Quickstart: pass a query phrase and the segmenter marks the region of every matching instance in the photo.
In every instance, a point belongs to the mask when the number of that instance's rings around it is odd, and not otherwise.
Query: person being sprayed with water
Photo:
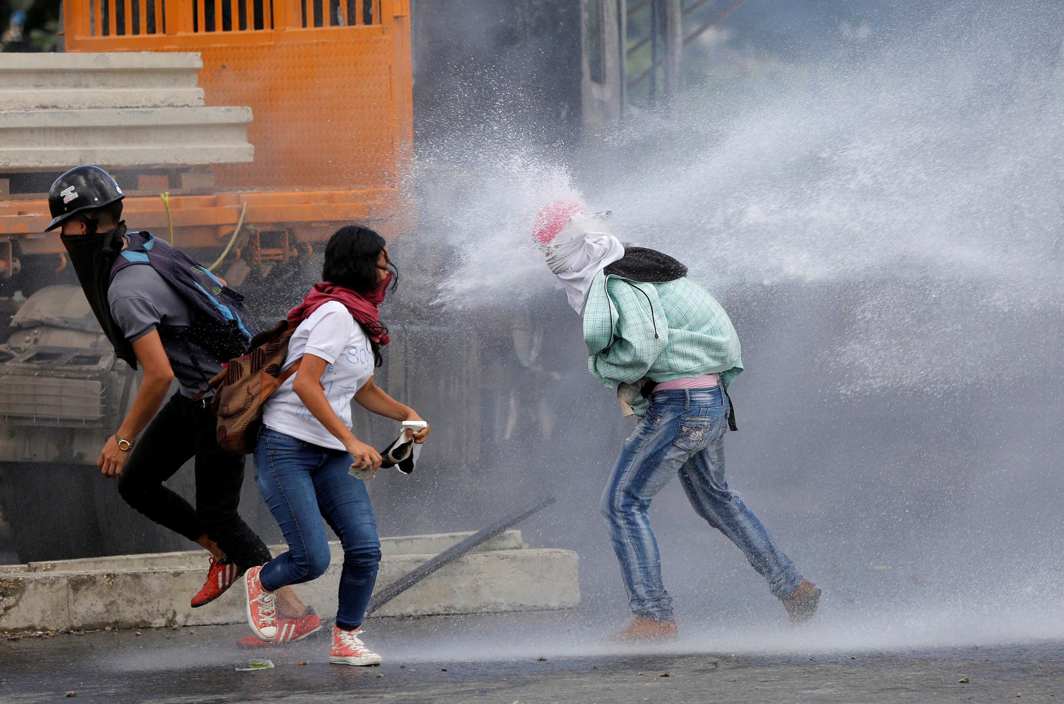
[[[763,525],[725,480],[724,435],[736,423],[727,388],[742,370],[739,338],[726,312],[708,292],[687,278],[687,267],[674,258],[651,249],[624,245],[611,233],[604,214],[590,214],[581,202],[567,201],[550,204],[538,214],[533,237],[566,294],[570,306],[581,317],[591,373],[617,393],[624,414],[640,416],[640,422],[624,444],[600,502],[635,618],[617,637],[623,640],[674,638],[677,632],[672,600],[663,583],[658,546],[648,518],[652,499],[677,473],[694,511],[733,542],[765,579],[793,622],[807,621],[815,613],[821,593],[776,546]]]
[[[374,368],[382,363],[381,349],[391,340],[378,311],[390,284],[394,291],[398,277],[380,234],[359,225],[340,228],[327,243],[322,279],[288,315],[289,326],[296,325],[289,342],[284,369],[296,369],[267,401],[255,454],[258,485],[289,546],[289,551],[246,574],[249,625],[260,638],[268,641],[283,635],[275,621],[274,589],[319,578],[330,564],[330,550],[322,519],[336,532],[343,546],[344,560],[339,589],[339,602],[329,658],[330,663],[363,666],[380,664],[382,658],[361,640],[362,627],[376,579],[381,553],[374,513],[364,480],[382,465],[382,455],[352,432],[352,400],[375,414],[418,427],[405,433],[417,444],[425,443],[430,431],[416,411],[392,398],[374,382]]]
[[[49,205],[52,219],[46,231],[60,229],[62,243],[93,312],[118,357],[144,373],[130,408],[101,450],[97,464],[104,476],[117,479],[118,491],[125,502],[151,520],[201,545],[211,554],[207,579],[190,604],[198,608],[220,597],[246,569],[271,559],[266,545],[239,516],[238,507],[244,472],[244,457],[223,452],[215,439],[216,414],[208,397],[209,381],[226,360],[245,351],[250,336],[240,317],[240,297],[191,258],[148,233],[129,231],[122,217],[124,193],[110,174],[98,166],[78,166],[57,177],[49,191]],[[283,617],[294,632],[320,627],[320,620],[289,590],[282,595]],[[191,458],[195,459],[196,508],[163,484]],[[165,400],[174,379],[180,390]]]

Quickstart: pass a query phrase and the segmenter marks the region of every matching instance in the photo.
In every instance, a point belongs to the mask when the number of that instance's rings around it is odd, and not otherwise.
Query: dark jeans
[[[339,604],[336,623],[341,628],[352,629],[361,625],[375,584],[381,553],[375,517],[365,484],[347,473],[353,460],[348,453],[315,445],[264,427],[260,435],[255,454],[258,484],[264,498],[285,536],[290,550],[267,563],[259,575],[263,587],[271,591],[287,585],[310,581],[324,574],[330,562],[330,549],[322,519],[326,521],[340,539],[344,552],[344,562],[339,585]]]
[[[217,445],[215,431],[216,420],[214,412],[202,402],[186,398],[178,393],[169,399],[137,441],[118,481],[119,493],[128,504],[153,521],[174,531],[193,541],[205,535],[217,543],[227,557],[243,569],[267,562],[271,556],[264,543],[239,516],[238,507],[244,472],[244,457],[223,452]],[[182,497],[163,484],[191,457],[195,457],[195,509]]]

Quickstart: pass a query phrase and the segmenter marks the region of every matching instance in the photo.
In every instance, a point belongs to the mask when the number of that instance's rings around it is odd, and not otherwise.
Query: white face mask
[[[592,282],[598,272],[624,256],[624,246],[611,233],[608,225],[601,216],[579,213],[574,215],[546,249],[547,265],[560,281],[571,306],[578,315],[582,313],[585,301]]]

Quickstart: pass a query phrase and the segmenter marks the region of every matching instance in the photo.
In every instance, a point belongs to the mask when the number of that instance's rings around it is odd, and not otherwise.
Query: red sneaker
[[[277,633],[274,640],[263,640],[257,636],[253,635],[242,638],[238,641],[238,645],[243,648],[252,649],[284,645],[307,638],[321,629],[321,619],[311,608],[307,613],[297,618],[278,617]]]
[[[245,588],[247,599],[246,611],[249,625],[256,635],[262,640],[273,641],[277,634],[277,609],[274,594],[265,590],[259,580],[260,566],[249,568],[245,574]]]
[[[236,564],[225,560],[215,560],[212,556],[207,577],[205,582],[199,591],[191,600],[191,607],[195,608],[200,607],[220,597],[240,576],[242,571]]]
[[[356,666],[373,666],[380,665],[382,660],[380,655],[369,649],[358,636],[363,632],[361,628],[352,631],[344,630],[334,626],[332,644],[330,652],[329,662],[335,664],[342,664]]]

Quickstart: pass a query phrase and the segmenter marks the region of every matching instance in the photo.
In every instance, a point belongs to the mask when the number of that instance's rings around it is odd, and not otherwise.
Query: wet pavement
[[[369,622],[365,639],[386,657],[379,669],[328,665],[325,659],[329,643],[323,634],[287,647],[247,651],[235,644],[248,631],[241,626],[93,633],[0,641],[0,701],[22,704],[63,700],[173,704],[247,702],[331,702],[347,696],[362,702],[497,702],[501,704],[563,702],[846,702],[1064,702],[1064,640],[1022,644],[929,649],[915,652],[827,651],[788,646],[786,654],[716,652],[703,639],[683,639],[669,646],[618,646],[573,626],[566,614],[527,614],[523,615],[412,619],[385,619]],[[250,672],[235,671],[255,657],[271,659],[274,669]]]

